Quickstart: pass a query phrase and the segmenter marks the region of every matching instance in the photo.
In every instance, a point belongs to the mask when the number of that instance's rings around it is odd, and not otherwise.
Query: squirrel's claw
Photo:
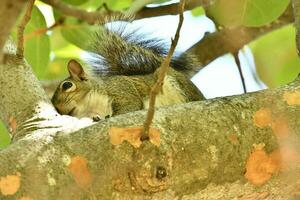
[[[95,115],[97,116],[92,117],[93,121],[96,122],[100,121],[101,119],[99,115]]]

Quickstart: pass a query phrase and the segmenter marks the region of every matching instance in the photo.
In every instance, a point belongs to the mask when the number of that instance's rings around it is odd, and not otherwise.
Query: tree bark
[[[239,96],[227,97],[161,108],[157,110],[154,120],[153,126],[159,130],[162,144],[158,147],[145,140],[140,147],[136,148],[127,142],[117,145],[112,144],[108,135],[109,130],[113,127],[129,127],[142,125],[145,118],[145,111],[141,111],[118,116],[109,119],[79,130],[79,125],[83,120],[57,115],[42,93],[26,100],[24,96],[30,96],[41,91],[28,84],[35,86],[37,80],[33,78],[27,82],[22,79],[27,88],[25,93],[15,92],[23,89],[1,77],[1,88],[10,88],[10,91],[0,91],[2,97],[5,93],[9,99],[21,99],[20,101],[31,101],[31,104],[19,102],[20,107],[14,108],[9,101],[5,100],[0,103],[3,108],[7,107],[3,113],[10,113],[26,111],[27,115],[34,110],[37,118],[22,123],[21,128],[17,128],[15,142],[0,152],[0,187],[2,191],[1,198],[18,199],[25,196],[35,199],[166,199],[183,197],[183,199],[202,198],[205,194],[210,199],[216,199],[214,195],[222,195],[222,199],[230,199],[253,193],[256,189],[248,183],[244,177],[245,168],[254,144],[264,143],[266,152],[272,152],[280,147],[281,143],[278,139],[278,131],[272,125],[263,127],[259,121],[253,120],[260,109],[270,109],[272,122],[287,125],[289,135],[288,144],[299,151],[300,117],[299,97],[300,85],[299,79],[288,85],[282,87]],[[266,190],[270,187],[283,187],[277,179],[272,180],[262,187],[262,191],[269,191],[271,197],[279,197],[283,190]],[[8,195],[5,191],[5,182],[12,177],[20,181],[19,186]],[[14,69],[26,69],[19,62],[14,68],[12,64],[1,67],[7,70],[6,74],[13,74],[17,76],[24,73]],[[229,187],[234,187],[229,189],[230,193],[217,191],[221,188],[225,189]],[[19,126],[19,120],[28,119],[21,116],[15,126]],[[283,197],[289,197],[293,193],[289,192]],[[32,77],[30,70],[25,77]],[[34,103],[35,100],[44,103],[40,104]]]
[[[2,63],[3,53],[2,55],[2,50],[10,32],[23,8],[26,2],[26,0],[18,0],[14,1],[8,0],[1,0],[0,3],[0,24],[4,27],[0,29],[0,63]]]

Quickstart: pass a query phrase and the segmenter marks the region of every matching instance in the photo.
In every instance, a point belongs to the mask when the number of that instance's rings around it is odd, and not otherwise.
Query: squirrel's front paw
[[[93,117],[92,118],[94,122],[97,122],[101,120],[101,117],[98,115],[97,115]]]
[[[94,116],[92,118],[94,122],[97,122],[101,120],[101,117],[98,115]],[[105,115],[105,119],[109,118],[110,116],[111,115],[107,115],[106,117]]]

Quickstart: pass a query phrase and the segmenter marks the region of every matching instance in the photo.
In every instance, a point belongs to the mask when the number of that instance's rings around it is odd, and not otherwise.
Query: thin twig
[[[170,62],[173,54],[177,45],[180,34],[180,30],[182,26],[183,20],[183,14],[185,2],[185,0],[181,0],[180,3],[180,7],[179,22],[174,39],[171,39],[172,43],[169,51],[167,56],[166,57],[163,61],[158,69],[157,80],[153,87],[151,89],[150,95],[149,106],[145,122],[144,123],[144,128],[142,134],[141,140],[144,140],[148,138],[149,130],[151,124],[154,116],[155,108],[155,103],[157,94],[162,90],[163,82],[169,67]]]
[[[60,11],[61,12],[66,15],[78,18],[78,19],[83,20],[90,24],[96,24],[106,22],[110,22],[107,20],[114,20],[120,18],[124,15],[120,12],[113,12],[105,10],[106,11],[98,11],[92,12],[77,8],[77,7],[67,4],[60,0],[41,0],[45,3]],[[113,14],[113,17],[109,18],[108,16]]]
[[[57,21],[49,27],[37,29],[34,31],[28,34],[24,35],[24,41],[28,40],[36,36],[45,34],[48,31],[53,30],[53,29],[58,27],[62,25],[63,24],[62,20],[59,20]]]
[[[125,14],[121,12],[113,11],[109,10],[105,4],[103,4],[103,8],[106,10],[90,12],[65,3],[59,0],[40,0],[43,2],[51,6],[66,15],[75,17],[79,19],[83,20],[90,24],[102,23],[103,21],[108,22],[109,19],[116,20],[119,18],[115,16],[120,16],[133,13],[137,15],[134,15],[135,19],[139,19],[143,18],[160,16],[165,15],[178,15],[178,3],[174,3],[174,4],[150,8],[145,7],[140,10],[140,7],[134,5],[134,8],[130,8]],[[206,7],[214,3],[216,0],[189,0],[186,4],[185,9],[190,10],[196,7],[201,6]],[[148,2],[152,0],[141,0],[137,3],[149,1]],[[112,16],[114,17],[108,18],[107,16]]]
[[[36,0],[29,0],[28,3],[27,8],[25,12],[25,14],[21,22],[18,27],[18,33],[17,38],[18,36],[17,47],[17,53],[16,53],[18,57],[22,59],[24,56],[24,32],[25,28],[31,17],[31,13],[33,8],[34,2]]]
[[[238,69],[242,84],[244,93],[245,93],[247,92],[244,78],[243,73],[241,68],[241,64],[238,56],[238,51],[233,53],[234,59],[237,65]]]
[[[162,5],[155,7],[145,7],[136,13],[135,18],[136,19],[146,18],[153,17],[168,15],[175,15],[179,14],[178,6],[179,7],[180,6],[179,3],[172,3],[174,4]],[[217,1],[215,0],[187,0],[185,4],[185,11],[194,9],[195,8],[201,6],[204,8],[206,8],[212,5]]]

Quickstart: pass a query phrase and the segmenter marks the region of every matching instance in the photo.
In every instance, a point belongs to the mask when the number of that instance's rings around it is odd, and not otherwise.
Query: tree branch
[[[247,93],[246,86],[242,70],[240,61],[238,56],[238,52],[234,52],[233,55],[235,61],[238,68],[239,73],[241,80],[241,81],[243,88],[243,92],[246,93]]]
[[[296,28],[296,38],[297,50],[299,56],[300,54],[300,1],[298,0],[292,0],[293,10],[295,21],[294,23]]]
[[[0,65],[3,61],[3,53],[2,51],[6,41],[7,41],[9,35],[11,30],[19,16],[22,11],[23,7],[25,6],[26,0],[17,0],[13,1],[9,0],[1,0],[0,3],[0,23],[3,27],[0,30]]]
[[[18,27],[18,40],[17,51],[16,53],[19,58],[22,59],[24,58],[24,31],[27,24],[30,21],[32,9],[33,9],[34,1],[36,0],[29,0],[28,2],[26,11],[24,16]]]
[[[125,13],[117,12],[105,11],[101,11],[89,12],[82,9],[79,9],[74,6],[69,5],[58,0],[41,0],[44,2],[63,13],[66,15],[78,18],[87,22],[90,24],[94,24],[99,23],[108,22],[109,18],[107,18],[108,15],[119,16],[125,15],[123,14]],[[159,16],[166,15],[174,15],[178,14],[178,9],[179,3],[169,5],[156,7],[154,8],[146,8],[146,7],[142,9],[135,15],[135,19],[139,19],[143,18]],[[200,6],[207,7],[215,2],[215,0],[189,0],[186,4],[185,10],[190,10],[196,7]],[[127,11],[132,14],[140,9],[140,5],[136,5],[138,6],[133,8]],[[147,0],[146,2],[151,2],[151,0]],[[110,19],[113,20],[117,18]],[[141,2],[144,3],[144,0]]]
[[[178,10],[179,3],[175,3],[168,5],[155,7],[151,8],[145,7],[140,11],[137,13],[135,18],[138,19],[144,18],[161,16],[166,15],[176,15],[179,13]],[[205,8],[208,7],[213,4],[217,0],[189,0],[186,2],[185,11],[190,10],[191,10],[194,8],[201,6]]]
[[[197,55],[203,67],[208,64],[215,59],[227,53],[232,53],[236,52],[242,48],[247,44],[252,41],[264,35],[265,34],[275,30],[284,26],[294,21],[293,12],[290,5],[285,12],[275,21],[268,25],[256,28],[251,28],[243,27],[233,28],[231,29],[225,28],[220,31],[209,34],[197,43],[191,47],[188,51],[193,53]]]
[[[13,144],[7,149],[0,152],[0,173],[1,181],[11,178],[22,180],[10,197],[18,199],[23,195],[35,199],[117,199],[121,197],[125,199],[174,199],[181,197],[188,199],[203,199],[203,195],[208,194],[214,200],[214,193],[222,194],[223,199],[234,199],[249,195],[258,189],[245,181],[244,173],[254,144],[264,143],[265,148],[259,153],[268,155],[277,150],[280,145],[280,141],[289,145],[290,151],[294,152],[299,149],[300,123],[299,119],[300,115],[299,99],[300,79],[282,88],[270,89],[245,95],[222,98],[166,107],[158,109],[153,125],[159,129],[161,134],[161,147],[156,147],[146,140],[138,150],[126,142],[116,146],[111,144],[109,140],[108,132],[111,127],[128,127],[143,123],[146,112],[142,111],[116,116],[101,122],[94,126],[71,133],[61,131],[56,134],[52,132],[53,128],[43,127],[43,134],[35,131]],[[280,196],[287,200],[293,193],[286,187],[282,187],[279,173],[264,186],[260,187],[260,191],[268,191],[273,199]],[[279,168],[282,159],[283,164],[287,164],[287,158],[277,158],[275,168]],[[286,185],[299,184],[299,179],[296,175]],[[267,167],[266,176],[270,178],[275,172]],[[269,115],[257,113],[269,109]],[[264,166],[256,168],[262,169],[257,173],[263,173]],[[240,188],[228,193],[229,188]],[[74,121],[69,127],[78,123]],[[295,167],[300,167],[296,162]]]
[[[45,3],[49,5],[66,15],[74,17],[85,21],[90,24],[95,24],[99,23],[101,24],[104,22],[108,22],[109,18],[106,16],[110,16],[108,15],[113,14],[109,11],[100,11],[90,12],[65,3],[59,0],[41,0]],[[123,14],[119,12],[115,12],[113,13],[116,17],[118,16]],[[116,18],[111,18],[111,20],[114,20]]]

